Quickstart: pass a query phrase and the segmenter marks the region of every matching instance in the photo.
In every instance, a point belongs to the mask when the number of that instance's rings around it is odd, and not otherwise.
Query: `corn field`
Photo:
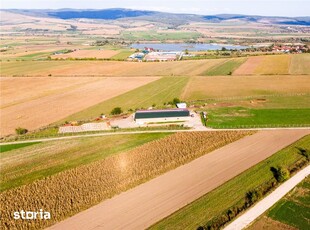
[[[65,171],[20,187],[5,191],[0,194],[0,212],[1,218],[0,229],[41,229],[51,225],[88,208],[104,200],[149,180],[159,175],[175,168],[216,149],[253,133],[249,131],[221,131],[217,132],[197,132],[177,133],[161,139],[150,142],[134,149],[102,160]],[[41,209],[51,213],[51,220],[13,220],[13,213],[20,210],[31,211],[38,211]]]

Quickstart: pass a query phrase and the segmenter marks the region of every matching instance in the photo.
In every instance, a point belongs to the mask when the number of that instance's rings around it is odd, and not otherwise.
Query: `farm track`
[[[310,134],[310,129],[284,129],[282,130],[265,130],[239,140],[214,151],[191,162],[154,179],[135,188],[114,197],[53,226],[49,229],[144,229],[159,221],[169,215],[241,173],[247,169],[253,166],[306,135]]]
[[[132,134],[153,133],[166,133],[187,132],[204,132],[229,131],[242,131],[240,130],[247,131],[265,131],[286,130],[309,130],[310,132],[310,127],[302,127],[294,128],[296,127],[292,128],[260,128],[238,129],[211,129],[211,128],[204,130],[163,130],[141,131],[119,132],[102,133],[77,135],[72,136],[56,137],[46,138],[27,140],[24,141],[0,142],[0,147],[1,145],[14,144],[27,143],[40,142],[55,141],[59,140],[72,139],[90,137],[96,137],[114,135],[125,135]]]

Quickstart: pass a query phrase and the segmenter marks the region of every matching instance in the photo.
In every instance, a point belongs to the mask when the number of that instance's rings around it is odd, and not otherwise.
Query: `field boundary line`
[[[243,229],[250,225],[253,221],[270,208],[288,193],[298,184],[305,178],[309,175],[310,175],[310,165],[308,165],[308,166],[300,171],[288,180],[281,185],[274,191],[271,194],[264,198],[242,215],[226,227],[225,226],[224,230],[228,230]]]
[[[279,128],[248,128],[240,129],[234,128],[228,129],[230,128],[222,129],[215,129],[209,128],[205,130],[197,130],[193,129],[183,130],[178,129],[174,130],[158,130],[140,131],[118,132],[110,132],[90,134],[76,135],[69,136],[51,137],[41,137],[41,139],[25,139],[22,141],[12,141],[0,142],[0,147],[1,145],[18,144],[23,143],[44,142],[71,139],[90,137],[96,137],[114,135],[132,135],[136,134],[153,133],[166,133],[187,132],[211,132],[232,131],[265,131],[286,130],[310,130],[310,127],[287,127],[282,128],[278,127]]]

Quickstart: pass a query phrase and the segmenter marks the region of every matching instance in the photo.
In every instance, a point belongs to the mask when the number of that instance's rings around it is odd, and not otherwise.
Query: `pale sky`
[[[310,16],[310,0],[0,0],[0,9],[58,9],[63,8],[86,9],[125,8],[143,10],[150,10],[166,12],[181,13],[189,13],[206,15],[221,14],[242,14],[255,15],[278,16]]]

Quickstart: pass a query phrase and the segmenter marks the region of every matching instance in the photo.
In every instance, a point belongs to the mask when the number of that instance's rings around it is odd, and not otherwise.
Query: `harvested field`
[[[27,62],[28,61],[20,62],[0,62],[1,70],[1,75],[5,76],[16,75],[39,75],[46,76],[51,73],[54,76],[74,76],[72,75],[80,76],[87,75],[122,76],[174,76],[172,75],[191,76],[200,75],[208,69],[213,66],[224,61],[226,59],[214,59],[210,60],[184,61],[151,63],[123,62],[115,61],[49,61]]]
[[[218,76],[213,78],[197,77],[191,78],[189,82],[182,95],[182,99],[187,100],[195,100],[211,98],[218,98],[237,97],[266,95],[291,94],[297,94],[306,93],[306,94],[310,92],[310,81],[309,77],[305,76],[239,76],[225,77]]]
[[[166,172],[188,162],[213,150],[251,134],[251,132],[243,131],[237,132],[231,131],[229,132],[209,132],[179,133],[171,135],[162,139],[153,141],[136,148],[130,151],[115,155],[99,161],[62,172],[53,176],[37,181],[21,187],[5,191],[0,194],[1,210],[1,214],[2,220],[0,226],[3,229],[20,227],[18,228],[43,228],[71,216],[104,200]],[[13,210],[39,210],[40,208],[44,210],[49,210],[53,218],[49,222],[45,221],[36,221],[28,222],[12,220],[11,214]]]
[[[245,62],[237,69],[233,72],[233,75],[249,75],[254,74],[255,69],[260,65],[264,58],[263,56],[258,56],[256,57],[249,57],[246,62]]]
[[[133,89],[159,79],[150,77],[112,78],[55,78],[51,77],[47,78],[37,78],[33,77],[25,78],[18,78],[1,78],[1,90],[2,94],[1,107],[1,118],[2,126],[1,135],[6,135],[14,133],[15,128],[22,127],[31,130],[44,126],[101,102],[129,91]]]
[[[156,222],[170,215],[175,211],[195,200],[210,191],[221,185],[253,166],[271,156],[276,152],[294,142],[310,132],[306,130],[282,130],[278,131],[259,132],[243,138],[203,156],[187,164],[177,168],[141,185],[134,188],[87,210],[52,227],[51,229],[67,229],[74,228],[93,229],[99,226],[104,226],[104,229],[145,229]],[[196,229],[196,215],[191,215],[192,218],[188,225],[182,226],[176,224],[171,227],[157,228],[161,229],[185,229],[186,226],[190,229]],[[226,198],[230,197],[235,195],[233,190],[226,190]],[[171,158],[172,162],[180,158],[179,153],[176,153],[176,158]],[[186,141],[184,149],[187,150],[190,142]],[[200,137],[196,137],[194,143],[199,143]],[[176,141],[172,148],[180,146]],[[268,167],[266,172],[270,175],[270,167]],[[202,217],[206,217],[206,212],[202,212]],[[221,203],[216,207],[221,209]],[[156,157],[164,162],[161,157]],[[238,182],[238,188],[242,188]],[[185,218],[180,217],[181,221]],[[214,201],[218,201],[215,197]]]
[[[255,67],[254,74],[263,75],[274,75],[289,74],[290,63],[291,57],[290,55],[271,55],[267,56],[264,56],[264,58],[256,68]]]
[[[310,65],[309,67],[310,59],[310,54],[301,54],[299,55],[294,55],[292,56],[290,70],[289,69],[290,74],[310,74]]]
[[[189,79],[188,77],[179,77],[175,78],[171,77],[163,77],[163,78],[140,87],[123,94],[100,103],[79,112],[71,115],[65,118],[57,123],[62,123],[65,121],[71,121],[84,120],[92,118],[96,118],[101,113],[109,114],[113,108],[120,106],[124,112],[140,108],[148,108],[154,104],[158,105],[162,105],[166,102],[171,101],[175,98],[179,98]]]
[[[70,58],[100,58],[104,59],[106,58],[110,58],[119,53],[119,51],[109,50],[78,50],[76,51],[64,54],[53,55],[51,56],[53,59],[57,58],[61,58],[65,59]]]

